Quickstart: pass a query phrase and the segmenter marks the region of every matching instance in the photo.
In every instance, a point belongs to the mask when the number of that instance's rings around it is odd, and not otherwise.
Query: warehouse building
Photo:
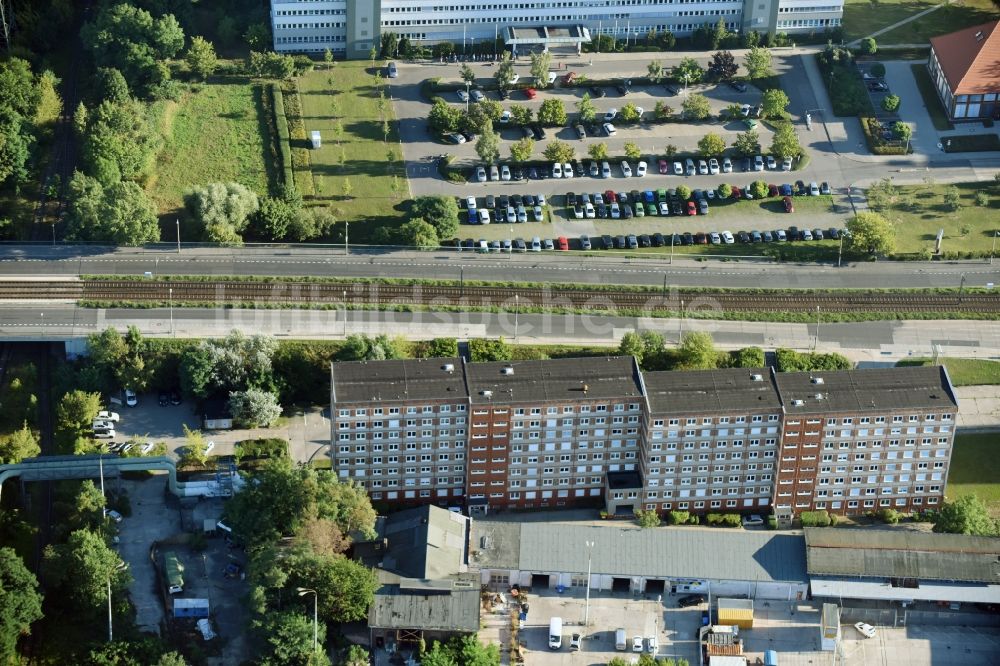
[[[907,606],[920,601],[946,605],[970,603],[977,604],[1000,604],[1000,538],[928,533],[896,529],[807,528],[805,532],[806,560],[812,596],[819,599],[844,600],[887,601]]]
[[[546,47],[563,45],[572,34],[586,36],[604,34],[619,40],[643,38],[650,30],[687,36],[703,25],[714,26],[721,18],[730,32],[818,33],[841,26],[844,0],[694,0],[682,3],[652,2],[594,2],[586,0],[519,2],[495,2],[491,0],[440,0],[436,5],[412,0],[271,0],[271,21],[275,52],[321,52],[327,49],[351,59],[367,59],[371,47],[379,45],[381,32],[392,32],[418,43],[453,42],[467,45],[506,38],[509,47],[529,28],[553,35],[551,40],[532,41],[533,45]]]
[[[470,550],[470,564],[480,570],[480,583],[498,591],[513,585],[528,588],[585,588],[588,582],[593,591],[627,592],[657,595],[697,593],[715,596],[787,600],[804,600],[808,588],[804,555],[804,542],[801,533],[731,530],[718,528],[678,527],[651,530],[614,522],[600,524],[573,522],[519,522],[513,517],[474,520]]]

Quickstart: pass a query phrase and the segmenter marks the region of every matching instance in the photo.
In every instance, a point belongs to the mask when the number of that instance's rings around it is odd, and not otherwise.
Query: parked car
[[[863,622],[859,622],[854,625],[858,632],[860,633],[865,637],[870,639],[875,637],[877,633],[875,627],[869,624]]]
[[[472,99],[476,102],[481,102],[485,97],[482,91],[474,88],[471,92]]]
[[[612,108],[604,114],[603,119],[604,123],[609,123],[615,119],[617,115],[617,109]]]
[[[637,165],[636,174],[635,172],[636,177],[643,177],[646,175],[647,167],[647,163],[644,161],[639,161]]]
[[[792,199],[790,196],[784,196],[782,200],[785,212],[788,213],[794,213],[794,207]]]
[[[96,417],[97,419],[116,423],[120,421],[120,416],[117,412],[102,410],[98,412]]]
[[[809,183],[809,196],[819,196],[820,190],[818,184],[814,181]]]
[[[616,128],[610,122],[605,122],[602,127],[604,131],[607,136],[616,136]]]
[[[729,81],[730,88],[731,87],[739,92],[744,93],[748,91],[747,85],[741,82],[737,81]]]
[[[762,156],[759,155],[754,157],[753,166],[753,171],[762,171],[764,168],[764,161]]]
[[[632,640],[632,652],[643,652],[643,636],[635,636]]]
[[[767,169],[772,170],[776,169],[777,165],[776,160],[773,155],[768,155],[766,159],[767,163]]]
[[[585,235],[581,235],[579,239],[582,250],[589,250],[593,247],[589,236]]]
[[[684,596],[678,599],[678,606],[682,608],[686,608],[700,605],[705,601],[703,596],[695,594]]]
[[[632,170],[630,166],[627,161],[622,161],[620,164],[621,170],[624,177],[632,177]]]

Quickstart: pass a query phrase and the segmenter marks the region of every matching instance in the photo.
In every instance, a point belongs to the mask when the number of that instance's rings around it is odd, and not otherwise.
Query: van
[[[615,646],[616,650],[621,651],[626,651],[628,646],[626,632],[624,628],[618,628],[615,633]]]
[[[778,666],[778,658],[776,650],[766,650],[764,656],[764,666]]]
[[[558,650],[561,648],[562,638],[562,619],[559,617],[554,617],[550,619],[549,635],[549,639],[548,643],[549,649]]]

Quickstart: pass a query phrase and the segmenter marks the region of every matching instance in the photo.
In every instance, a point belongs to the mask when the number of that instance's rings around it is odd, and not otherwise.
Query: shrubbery
[[[799,517],[803,527],[825,527],[831,525],[835,519],[832,519],[831,515],[825,510],[808,512],[802,512]]]

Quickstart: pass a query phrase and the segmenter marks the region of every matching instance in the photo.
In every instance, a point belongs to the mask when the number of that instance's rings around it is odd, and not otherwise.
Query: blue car
[[[652,190],[648,190],[644,192],[644,198],[645,202],[651,204],[655,202],[655,194]]]
[[[782,184],[779,188],[779,192],[780,196],[793,196],[793,191],[791,184]]]

